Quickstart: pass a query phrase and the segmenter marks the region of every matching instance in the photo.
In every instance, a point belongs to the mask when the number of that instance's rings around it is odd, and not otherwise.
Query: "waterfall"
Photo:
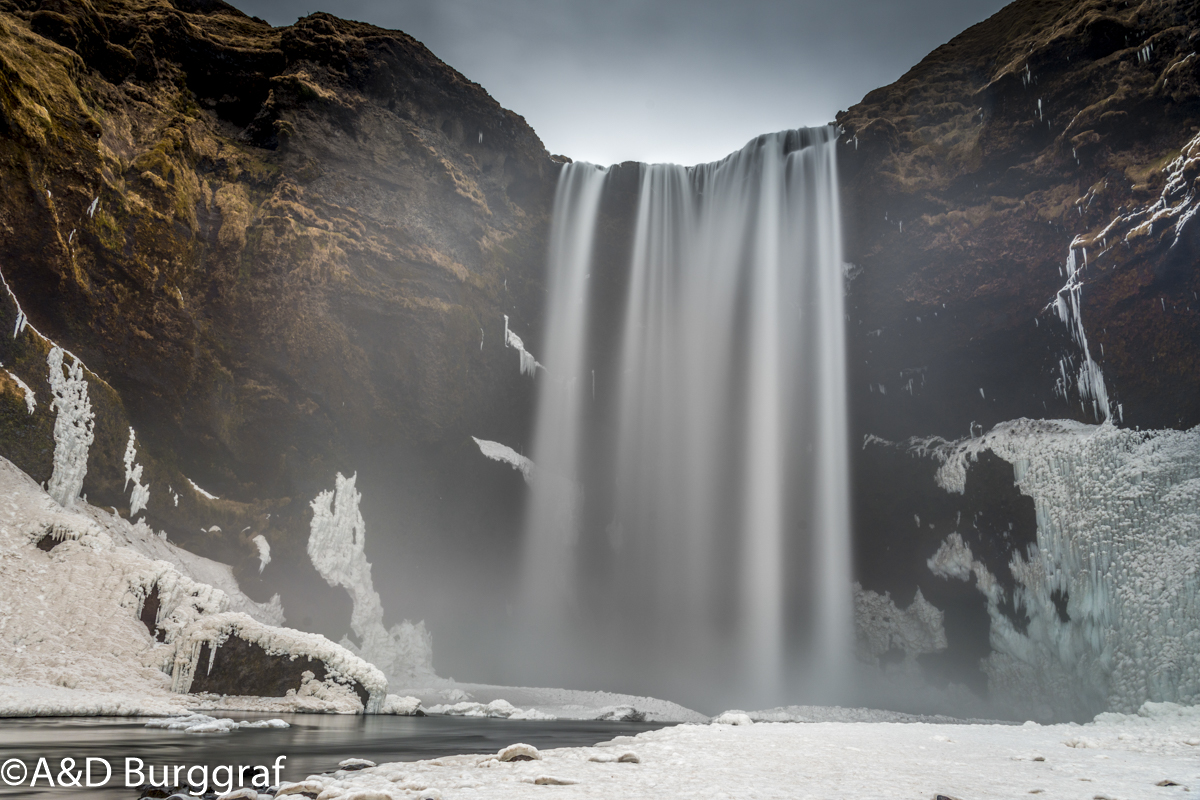
[[[544,680],[591,680],[696,702],[778,703],[829,697],[847,666],[852,647],[843,290],[834,129],[822,128],[763,135],[723,161],[701,166],[568,164],[561,173],[552,220],[547,312],[533,453],[537,471],[532,487],[521,576],[522,659]]]

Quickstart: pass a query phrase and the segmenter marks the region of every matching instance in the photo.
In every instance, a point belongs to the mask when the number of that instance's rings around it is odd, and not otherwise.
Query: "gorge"
[[[710,165],[589,165],[548,153],[530,126],[409,36],[319,12],[277,29],[218,0],[0,0],[0,364],[0,456],[60,497],[58,378],[86,385],[90,417],[80,500],[231,569],[249,610],[278,601],[289,625],[337,641],[352,634],[350,593],[322,577],[309,554],[315,499],[355,474],[382,618],[370,630],[431,631],[436,672],[488,684],[540,684],[660,695],[714,713],[728,707],[848,700],[910,711],[1078,720],[1155,701],[1194,703],[1200,690],[1196,625],[1200,396],[1200,240],[1194,212],[1200,191],[1200,11],[1186,1],[1019,0],[956,38],[822,128],[766,134]]]

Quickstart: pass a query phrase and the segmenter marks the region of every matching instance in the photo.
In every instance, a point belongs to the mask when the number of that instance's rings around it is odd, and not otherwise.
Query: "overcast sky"
[[[721,158],[760,133],[825,123],[871,90],[895,80],[931,50],[1006,5],[1002,0],[594,0],[232,0],[234,5],[279,26],[318,10],[409,33],[511,110],[525,117],[551,152],[601,164],[632,160],[693,164]]]

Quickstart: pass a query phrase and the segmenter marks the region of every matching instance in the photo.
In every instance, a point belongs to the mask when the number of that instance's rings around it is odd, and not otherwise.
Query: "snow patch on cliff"
[[[508,464],[521,473],[527,483],[531,482],[535,468],[532,460],[518,453],[512,448],[494,441],[482,440],[472,436],[472,438],[484,456],[493,460]]]
[[[505,347],[510,347],[518,351],[520,359],[519,368],[522,375],[533,375],[538,368],[545,369],[541,364],[537,362],[533,355],[526,350],[521,338],[509,328],[509,317],[504,314],[505,330],[504,337]]]

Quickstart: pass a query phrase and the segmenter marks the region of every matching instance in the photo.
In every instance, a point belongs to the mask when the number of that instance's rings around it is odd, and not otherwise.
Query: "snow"
[[[264,535],[260,534],[252,538],[252,541],[256,546],[260,563],[259,568],[260,575],[266,567],[271,561],[270,546]]]
[[[77,509],[101,527],[112,539],[114,543],[131,549],[152,560],[169,562],[176,571],[195,582],[217,588],[226,595],[226,610],[244,612],[258,621],[271,625],[284,625],[285,619],[279,595],[274,595],[267,603],[258,603],[243,593],[238,585],[231,566],[202,557],[171,544],[162,533],[156,533],[143,521],[131,524],[114,513],[81,503]]]
[[[498,699],[486,704],[474,702],[460,702],[453,705],[435,705],[424,709],[427,714],[432,715],[498,718],[517,720],[553,720],[558,718],[553,715],[534,709],[520,709],[503,699]]]
[[[387,680],[379,669],[321,635],[263,624],[240,612],[226,612],[202,616],[174,636],[175,648],[172,674],[173,690],[181,692],[190,686],[198,670],[211,670],[216,652],[231,635],[260,646],[270,655],[287,655],[294,659],[303,654],[323,661],[326,668],[326,680],[317,682],[311,672],[304,673],[306,679],[297,694],[311,693],[324,700],[343,700],[352,707],[362,705],[350,685],[351,680],[357,682],[370,694],[365,713],[377,713],[386,699]],[[199,655],[206,644],[209,654],[208,663],[201,663]]]
[[[347,678],[358,680],[380,706],[386,694],[386,681],[378,670],[322,636],[274,627],[228,609],[236,605],[252,607],[261,617],[283,619],[277,598],[270,604],[256,604],[238,590],[229,567],[174,548],[142,522],[135,524],[81,500],[66,510],[10,462],[0,457],[0,584],[6,588],[0,595],[0,716],[69,715],[179,715],[191,708],[354,713],[364,710],[360,698],[343,684]],[[248,698],[177,694],[172,691],[189,686],[200,644],[221,642],[234,632],[274,653],[312,655],[325,661],[331,678],[324,682],[310,679],[292,696],[281,698]],[[139,618],[150,592],[158,593],[157,641]],[[186,576],[184,572],[215,576],[231,588],[231,594]],[[35,545],[48,534],[60,542],[47,553]]]
[[[400,716],[414,716],[421,708],[421,704],[419,699],[412,697],[388,694],[379,713],[382,714],[388,714]]]
[[[518,453],[510,447],[493,441],[483,440],[472,437],[483,455],[490,459],[511,465],[515,469],[521,472],[527,484],[532,481],[535,468],[534,463],[528,458]]]
[[[904,800],[942,796],[983,800],[1042,795],[1068,800],[1170,798],[1200,784],[1199,737],[1200,709],[1146,705],[1135,716],[1105,715],[1088,725],[955,725],[883,722],[745,723],[675,726],[585,747],[540,750],[536,760],[504,761],[497,755],[461,755],[416,762],[392,763],[356,771],[310,776],[302,787],[325,800],[373,797],[441,797],[523,800],[538,792],[529,785],[552,785],[555,798],[789,798]],[[283,784],[280,791],[299,791],[301,784]]]
[[[215,718],[207,715],[195,713],[188,716],[154,720],[146,723],[145,727],[196,734],[209,733],[226,733],[243,729],[282,729],[291,728],[290,724],[281,719],[274,719],[250,721],[237,721],[227,718]]]
[[[94,438],[94,416],[87,394],[87,385],[80,360],[73,357],[73,362],[64,375],[63,350],[55,345],[48,354],[49,381],[54,398],[51,405],[57,411],[54,432],[55,445],[52,475],[47,492],[65,508],[70,508],[78,497],[87,471],[87,455]]]
[[[359,510],[361,496],[355,488],[356,474],[349,478],[337,473],[334,490],[321,492],[311,503],[313,513],[307,550],[313,565],[330,586],[341,586],[347,590],[353,602],[350,626],[362,644],[357,648],[347,639],[342,639],[341,645],[382,669],[392,683],[421,676],[433,676],[431,638],[422,621],[415,625],[406,619],[389,630],[384,627],[382,601],[373,586],[370,564],[365,555],[365,523]]]
[[[134,486],[131,493],[130,506],[130,519],[134,518],[139,511],[145,509],[148,503],[149,495],[149,485],[142,485],[141,480],[143,469],[142,465],[135,463],[136,454],[135,443],[136,435],[134,429],[130,426],[127,447],[124,455],[125,475],[125,489],[132,480]]]
[[[446,713],[449,708],[462,707],[464,712],[495,705],[494,709],[511,708],[525,716],[507,718],[592,720],[643,720],[653,722],[707,722],[707,716],[669,701],[656,698],[606,692],[547,688],[521,687],[460,683],[447,679],[438,678],[424,683],[393,684],[390,689],[419,699],[427,713]],[[490,716],[486,713],[473,713],[469,716]]]
[[[505,347],[511,347],[518,351],[520,359],[519,368],[522,375],[533,375],[538,368],[545,369],[525,348],[521,338],[509,328],[509,317],[504,314],[505,328]]]
[[[1147,701],[1200,702],[1200,541],[1200,427],[1187,431],[1129,431],[1108,424],[1092,426],[1070,421],[1018,420],[999,424],[988,433],[956,442],[916,441],[909,448],[941,460],[936,482],[949,491],[964,491],[968,464],[986,449],[1013,465],[1015,484],[1035,505],[1038,541],[1024,553],[1016,553],[1007,566],[1016,584],[1011,603],[1030,620],[1023,633],[999,609],[1005,593],[987,567],[976,559],[957,531],[951,533],[928,563],[932,572],[948,579],[973,580],[988,602],[993,652],[984,663],[992,699],[1011,713],[1037,719],[1052,715],[1077,718],[1108,710],[1132,712]],[[1053,599],[1066,600],[1062,615]]]

